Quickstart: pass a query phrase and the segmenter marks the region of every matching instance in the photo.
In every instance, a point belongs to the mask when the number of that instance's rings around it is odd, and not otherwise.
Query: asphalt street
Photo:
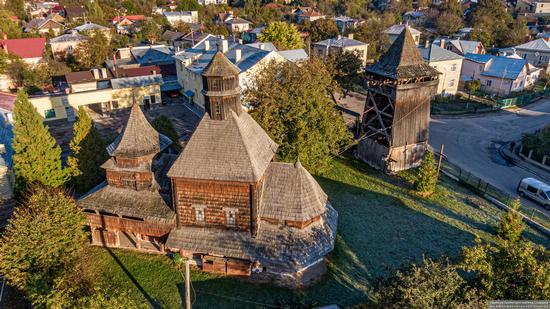
[[[512,165],[499,155],[498,148],[505,143],[520,139],[523,132],[531,132],[541,128],[550,123],[550,99],[545,99],[520,109],[473,117],[457,118],[446,118],[442,117],[432,118],[430,125],[430,136],[429,143],[435,149],[439,149],[441,144],[444,143],[444,153],[450,161],[465,169],[487,182],[510,194],[516,194],[516,188],[520,180],[525,177],[534,177],[550,183],[550,173],[535,170],[536,174],[520,167]],[[550,220],[550,212],[530,200],[523,200],[523,204],[529,208],[534,207],[544,212]]]

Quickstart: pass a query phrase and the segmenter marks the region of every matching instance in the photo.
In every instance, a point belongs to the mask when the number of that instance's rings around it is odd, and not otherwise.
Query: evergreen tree
[[[341,150],[352,142],[352,138],[346,127],[342,117],[335,109],[335,103],[330,97],[336,86],[325,64],[318,59],[313,58],[297,66],[292,63],[282,63],[272,62],[258,75],[253,85],[247,88],[246,100],[253,108],[250,113],[255,119],[279,145],[278,156],[280,160],[288,162],[295,162],[298,155],[302,164],[314,173],[322,173],[330,167],[332,157],[338,155]]]
[[[166,115],[162,115],[157,117],[153,120],[152,125],[158,132],[170,138],[173,142],[171,146],[172,149],[178,152],[182,149],[181,145],[179,141],[179,135],[175,129],[173,123]]]
[[[71,183],[77,192],[86,192],[103,180],[105,176],[104,170],[100,166],[107,160],[108,156],[106,149],[106,144],[94,126],[92,120],[82,106],[78,111],[77,120],[74,124],[73,131],[73,138],[70,143],[70,147],[72,154],[68,159],[68,165],[71,171],[72,176]]]
[[[511,201],[508,206],[511,209],[504,213],[498,226],[497,227],[497,233],[500,238],[510,241],[514,242],[520,240],[524,227],[521,214],[519,212],[521,205],[519,198]]]
[[[85,231],[83,230],[84,218],[73,200],[62,191],[39,186],[33,189],[29,197],[23,204],[16,208],[15,212],[0,240],[0,271],[11,285],[25,292],[37,307],[41,307],[47,295],[51,293],[56,281],[63,277],[72,267],[76,262],[87,238]]]
[[[433,153],[430,151],[428,151],[425,156],[418,170],[417,179],[415,185],[415,190],[420,194],[424,196],[428,196],[434,193],[436,187],[438,175],[437,174],[437,169],[435,165],[435,161]]]
[[[16,191],[20,192],[24,191],[27,185],[33,183],[39,183],[54,188],[62,186],[68,178],[68,174],[66,170],[62,168],[61,153],[61,148],[50,134],[41,117],[28,99],[27,95],[23,90],[19,90],[15,103],[14,113],[15,117],[13,145],[14,154],[13,157],[13,162],[16,179]]]

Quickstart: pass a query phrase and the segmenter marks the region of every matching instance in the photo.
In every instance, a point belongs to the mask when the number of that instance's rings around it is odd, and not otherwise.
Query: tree
[[[176,23],[175,23],[173,27],[174,30],[183,33],[190,33],[192,29],[190,24],[185,22],[180,21]]]
[[[393,15],[389,13],[385,13],[382,15],[375,15],[369,18],[355,29],[354,35],[355,39],[369,44],[368,51],[368,58],[370,59],[377,60],[391,45],[389,38],[384,32],[388,27],[395,23],[395,19]]]
[[[332,19],[319,19],[312,22],[309,28],[309,32],[311,37],[311,42],[316,42],[328,39],[338,37],[339,31],[335,21]]]
[[[519,212],[521,205],[519,198],[511,201],[508,205],[510,209],[505,213],[504,213],[498,226],[497,227],[497,235],[501,238],[508,241],[515,242],[520,240],[524,227],[521,214]]]
[[[361,82],[361,73],[363,66],[363,60],[360,55],[358,51],[344,51],[343,53],[330,57],[330,61],[334,71],[333,76],[335,80],[338,84],[344,91],[344,98],[348,93],[349,91],[353,90],[354,86]]]
[[[99,183],[104,179],[105,175],[104,171],[100,166],[107,160],[108,156],[106,149],[106,144],[94,126],[92,120],[84,108],[80,106],[77,116],[77,120],[74,124],[73,129],[73,137],[70,143],[70,149],[72,154],[68,159],[68,165],[71,171],[71,183],[77,192],[86,192]]]
[[[25,3],[24,0],[7,0],[5,3],[5,8],[9,11],[13,12],[19,19],[23,19],[26,15],[25,7]]]
[[[75,70],[88,70],[95,66],[99,66],[105,62],[111,55],[111,49],[108,43],[107,39],[103,33],[99,31],[95,31],[90,35],[89,39],[79,44],[78,45],[73,52],[72,56],[74,59],[74,63],[70,63]]]
[[[423,257],[422,265],[413,264],[407,271],[399,271],[383,285],[377,295],[378,301],[377,305],[381,308],[441,308],[441,309],[473,306],[476,304],[481,305],[476,298],[473,291],[469,287],[467,282],[459,275],[456,265],[451,264],[448,260],[434,261]]]
[[[5,34],[9,39],[20,38],[22,35],[22,31],[17,21],[13,21],[10,17],[12,14],[5,10],[1,10],[0,8],[0,33]]]
[[[15,103],[14,114],[16,121],[13,128],[14,136],[12,144],[14,152],[13,159],[13,164],[16,177],[16,190],[20,192],[24,191],[27,185],[34,183],[38,183],[51,188],[56,188],[62,186],[66,181],[68,177],[67,171],[62,168],[61,155],[61,149],[48,131],[47,127],[43,124],[43,120],[34,107],[29,101],[27,95],[23,90],[19,90]]]
[[[181,145],[179,141],[179,135],[175,129],[173,123],[168,117],[164,115],[160,115],[153,120],[152,125],[159,133],[163,134],[171,139],[173,143],[171,146],[172,149],[178,152],[182,149]]]
[[[526,21],[524,17],[518,17],[509,25],[509,29],[505,33],[501,43],[504,46],[512,46],[519,45],[525,42],[529,37],[529,30]]]
[[[258,37],[259,41],[264,42],[272,42],[279,50],[283,50],[298,49],[303,47],[303,42],[297,29],[295,25],[286,23],[286,22],[277,21],[269,24],[262,32]]]
[[[463,21],[461,17],[454,14],[450,12],[444,11],[437,17],[436,21],[436,25],[437,29],[440,34],[449,36],[459,31],[463,26]]]
[[[104,25],[104,27],[107,23],[107,19],[108,19],[103,10],[101,5],[100,5],[99,1],[86,1],[86,16],[89,21],[97,24]]]
[[[506,37],[509,36],[510,31],[513,27],[514,32],[522,31],[520,26],[521,22],[514,26],[514,20],[512,16],[508,11],[504,3],[499,0],[480,0],[473,13],[472,23],[474,26],[474,30],[471,35],[472,39],[481,41],[486,46],[492,46],[495,44],[499,46],[506,44]],[[516,32],[513,36],[519,36]]]
[[[533,300],[550,298],[550,274],[548,270],[550,266],[550,252],[543,247],[536,245],[529,241],[521,239],[517,241],[511,241],[504,239],[497,240],[494,244],[484,243],[478,238],[474,247],[465,247],[462,254],[463,258],[461,266],[464,270],[469,272],[474,276],[473,284],[480,287],[480,294],[487,299],[512,299]]]
[[[176,10],[179,11],[197,11],[201,10],[201,7],[197,1],[198,0],[179,0],[177,6]]]
[[[35,187],[25,202],[17,208],[4,233],[0,239],[0,271],[10,284],[25,292],[36,305],[45,302],[44,297],[52,292],[56,281],[70,271],[76,261],[87,238],[83,228],[85,220],[73,199],[67,196],[63,191],[40,187]]]
[[[342,118],[335,110],[335,104],[330,96],[334,90],[335,85],[326,66],[319,60],[314,58],[297,66],[291,63],[273,61],[258,75],[253,85],[249,86],[245,94],[245,99],[252,107],[251,114],[257,121],[279,145],[278,158],[283,161],[294,162],[299,157],[302,163],[314,173],[322,173],[330,166],[331,158],[339,153],[342,148],[350,144],[352,140],[351,135],[347,130]]]
[[[417,178],[415,184],[415,189],[420,195],[427,196],[433,194],[436,188],[437,180],[438,179],[437,170],[433,153],[431,151],[427,151],[423,160],[418,170]]]
[[[476,92],[480,89],[481,85],[480,81],[478,80],[470,80],[465,82],[465,87],[468,92],[469,96],[470,99],[471,95],[471,94]]]
[[[143,23],[140,33],[144,36],[142,37],[146,38],[151,44],[154,44],[160,37],[162,33],[162,30],[160,26],[153,20],[148,20]]]

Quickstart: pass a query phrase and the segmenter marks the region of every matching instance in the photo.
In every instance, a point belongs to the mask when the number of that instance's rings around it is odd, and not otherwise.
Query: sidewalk
[[[515,152],[515,151],[520,144],[517,141],[513,152],[511,148],[511,143],[503,144],[499,149],[500,155],[508,161],[521,168],[528,171],[536,176],[542,180],[546,181],[546,182],[550,183],[550,172],[549,172],[526,161],[519,157]]]

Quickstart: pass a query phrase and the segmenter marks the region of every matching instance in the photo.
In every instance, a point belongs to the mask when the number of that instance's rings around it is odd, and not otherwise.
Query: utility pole
[[[440,152],[438,164],[437,171],[437,177],[439,177],[442,163],[443,154],[444,148],[444,144],[441,144],[440,148]]]
[[[186,309],[191,309],[191,302],[190,283],[190,274],[189,263],[189,259],[186,259],[185,262],[185,295],[186,305]]]

